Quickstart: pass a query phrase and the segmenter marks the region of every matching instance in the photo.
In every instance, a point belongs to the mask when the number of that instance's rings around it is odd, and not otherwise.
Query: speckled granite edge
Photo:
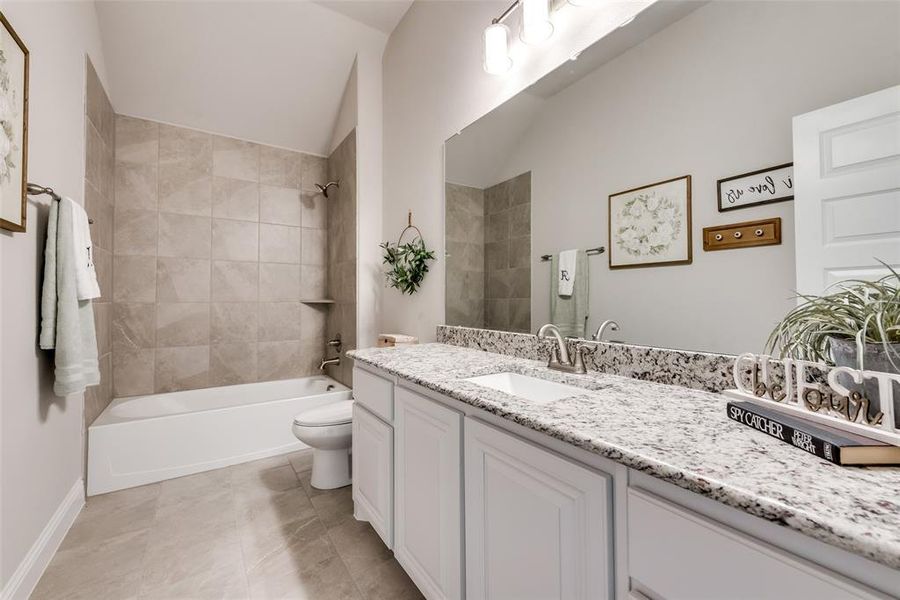
[[[588,355],[588,369],[648,381],[713,392],[734,388],[732,373],[735,357],[730,355],[679,350],[624,344],[588,341],[584,343],[597,349]],[[491,352],[532,360],[546,360],[552,341],[537,339],[535,335],[483,329],[440,325],[437,329],[437,342],[446,344]]]
[[[442,344],[426,344],[404,348],[356,350],[348,354],[351,358],[470,405],[745,512],[896,569],[900,567],[900,505],[896,491],[900,489],[900,468],[840,468],[729,420],[724,412],[725,398],[712,393],[600,373],[578,376],[549,371],[540,362],[480,352]],[[540,406],[460,379],[502,371],[530,374],[585,388],[585,394]]]

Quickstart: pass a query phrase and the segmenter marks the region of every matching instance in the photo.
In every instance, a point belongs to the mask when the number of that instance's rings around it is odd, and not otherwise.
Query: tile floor
[[[300,452],[89,498],[34,592],[31,599],[80,599],[101,600],[138,599],[193,600],[208,599],[411,599],[423,597],[369,525],[353,519],[350,487],[327,492],[310,487],[311,451]]]

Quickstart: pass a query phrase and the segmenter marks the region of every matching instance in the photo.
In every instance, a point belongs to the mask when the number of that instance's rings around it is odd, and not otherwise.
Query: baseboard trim
[[[79,478],[67,494],[39,536],[0,593],[0,600],[26,600],[31,594],[85,503],[84,481]]]

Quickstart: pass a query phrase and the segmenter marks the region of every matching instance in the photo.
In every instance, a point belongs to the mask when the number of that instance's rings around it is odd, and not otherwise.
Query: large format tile
[[[259,279],[259,264],[250,262],[213,261],[212,272],[212,300],[226,302],[254,302],[258,301]]]
[[[160,124],[159,129],[159,165],[179,165],[208,174],[212,172],[213,154],[213,148],[212,135],[207,133],[182,127]]]
[[[254,302],[213,302],[210,309],[210,339],[212,344],[219,344],[239,342],[256,342],[258,334],[258,304]]]
[[[261,223],[259,227],[259,260],[263,262],[301,264],[301,228],[289,226]]]
[[[115,166],[115,203],[116,207],[137,208],[154,211],[157,207],[157,177],[158,171],[156,163],[140,164],[132,164],[118,161]]]
[[[355,577],[380,565],[392,559],[392,555],[379,536],[367,522],[349,519],[339,525],[329,530],[329,535],[335,547],[351,574]]]
[[[57,552],[31,596],[33,600],[57,599],[76,600],[95,600],[99,598],[114,598],[119,599],[136,598],[140,584],[141,566],[149,535],[148,529],[144,529],[120,534],[104,540],[77,545]]]
[[[212,213],[214,217],[219,218],[255,221],[259,221],[259,186],[256,182],[220,177],[213,177],[213,188]]]
[[[160,484],[150,484],[116,492],[89,497],[84,507],[61,545],[59,550],[64,550],[83,546],[87,544],[99,545],[104,541],[126,533],[140,532],[153,526],[156,518],[157,503],[160,490]]]
[[[159,216],[158,253],[159,257],[200,258],[209,258],[211,250],[211,218],[181,214],[176,214],[161,212]]]
[[[215,386],[231,385],[256,382],[257,378],[257,344],[253,342],[233,342],[235,343],[216,344],[212,345],[210,351],[210,385]]]
[[[272,341],[295,340],[301,339],[301,306],[298,301],[290,302],[260,302],[259,307],[259,324],[258,337],[259,341]]]
[[[260,166],[259,183],[282,187],[299,188],[301,172],[301,154],[296,152],[269,146],[260,146]]]
[[[210,315],[209,304],[204,302],[194,302],[192,303],[161,303],[157,305],[157,345],[161,347],[205,345],[209,343],[210,335]]]
[[[328,174],[327,173],[327,159],[323,157],[307,154],[301,154],[301,167],[302,189],[305,191],[314,192],[318,191],[314,184],[318,183],[323,185],[327,183]]]
[[[158,176],[158,202],[159,210],[172,213],[201,216],[210,216],[212,208],[212,177],[208,170],[193,166],[189,163],[160,164]]]
[[[259,145],[241,140],[220,136],[213,136],[213,172],[216,176],[220,176],[251,181],[258,181],[259,175]]]
[[[323,265],[301,265],[300,272],[300,298],[308,300],[311,299],[321,299],[327,297],[327,268]]]
[[[212,228],[212,250],[213,258],[220,260],[245,261],[257,261],[259,257],[259,225],[254,222],[223,219],[213,219]]]
[[[154,393],[155,360],[155,351],[152,347],[145,349],[132,349],[113,352],[113,396],[120,397],[149,394]]]
[[[114,352],[120,352],[132,350],[154,348],[156,344],[156,305],[152,303],[139,303],[117,302],[112,305],[111,337]]]
[[[115,212],[114,240],[115,246],[115,252],[116,256],[131,255],[156,256],[157,250],[158,214],[156,210],[134,209],[120,207]]]
[[[301,214],[302,226],[306,228],[323,229],[327,228],[327,212],[328,200],[320,193],[303,193],[301,196]]]
[[[156,287],[157,261],[156,257],[138,256],[115,256],[113,268],[113,298],[115,302],[156,302]]]
[[[155,391],[159,393],[206,387],[209,385],[209,345],[193,346],[162,348],[156,348],[155,385]]]
[[[418,600],[424,597],[403,569],[395,559],[391,559],[382,563],[375,567],[356,576],[355,579],[358,589],[367,600]]]
[[[183,258],[158,258],[156,281],[159,302],[207,302],[210,298],[210,261],[205,259]]]
[[[298,300],[300,292],[300,269],[298,265],[267,263],[259,263],[259,302],[287,301]]]
[[[115,124],[115,157],[117,162],[129,164],[156,164],[158,160],[159,148],[159,127],[156,122],[118,115]]]
[[[301,260],[303,265],[326,265],[328,245],[327,247],[327,234],[325,230],[303,228],[302,233],[302,252]]]
[[[296,226],[300,226],[302,222],[302,206],[299,192],[295,189],[265,185],[260,185],[259,222]]]
[[[282,341],[278,342],[258,342],[258,381],[267,381],[292,378],[298,376],[300,359],[301,345],[299,341]]]

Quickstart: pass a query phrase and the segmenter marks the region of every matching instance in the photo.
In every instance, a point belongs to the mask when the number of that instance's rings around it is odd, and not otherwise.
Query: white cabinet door
[[[395,392],[395,539],[394,550],[396,558],[426,597],[430,599],[458,599],[462,597],[461,414],[406,389],[398,388]]]
[[[393,429],[360,405],[354,402],[352,428],[352,468],[354,512],[357,519],[368,521],[386,544],[388,548],[392,548],[393,538]]]
[[[465,426],[466,591],[468,600],[504,600],[599,599],[612,597],[610,502],[610,484],[609,477],[581,467],[558,456],[477,421],[467,419]]]
[[[875,279],[889,272],[878,260],[900,269],[900,85],[795,117],[793,123],[795,191],[796,271],[798,291],[805,294],[820,294],[829,285],[845,279]]]

